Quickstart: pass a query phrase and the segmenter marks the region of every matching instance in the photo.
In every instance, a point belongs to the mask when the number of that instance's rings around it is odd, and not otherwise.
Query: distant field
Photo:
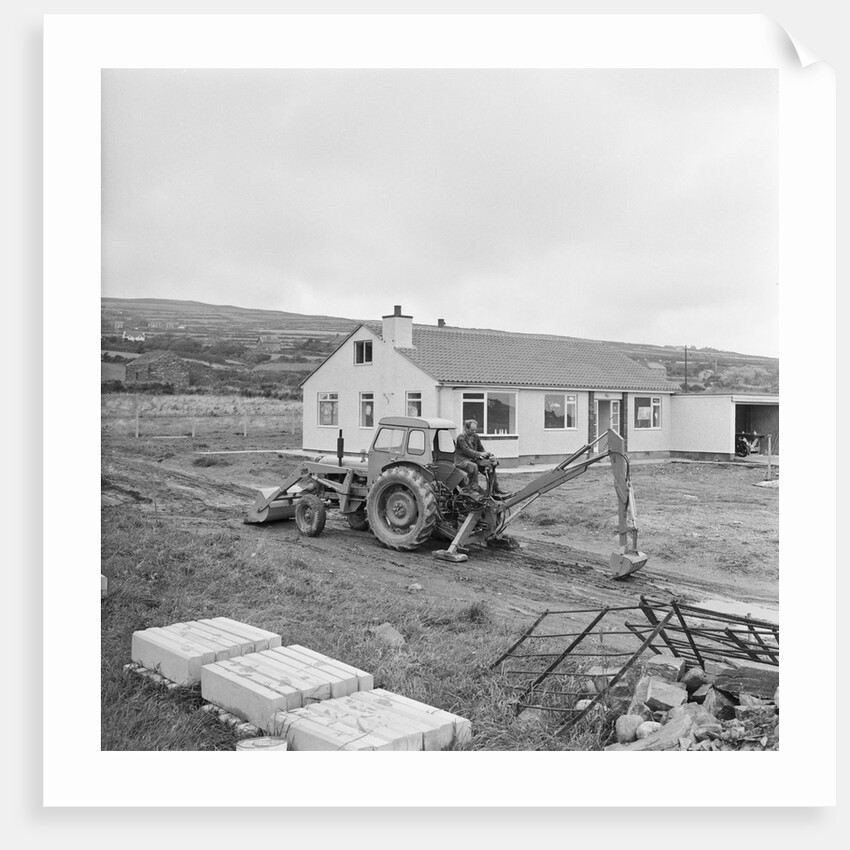
[[[301,434],[301,402],[261,398],[249,398],[231,395],[154,395],[127,393],[101,395],[101,425],[103,432],[118,436],[135,436],[138,421],[139,435],[145,437],[183,437],[194,435],[197,439],[214,442],[234,436],[247,437],[254,441],[265,437],[278,442],[283,435]]]
[[[316,362],[302,363],[297,363],[278,361],[272,361],[259,364],[254,367],[252,371],[269,371],[273,372],[277,371],[294,372],[312,372],[316,367]]]
[[[115,380],[123,382],[126,377],[126,365],[119,363],[111,363],[101,362],[101,382]]]

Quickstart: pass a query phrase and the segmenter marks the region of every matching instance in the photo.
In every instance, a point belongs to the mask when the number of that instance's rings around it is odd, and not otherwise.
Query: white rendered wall
[[[673,441],[672,445],[673,451],[719,453],[734,454],[735,407],[729,395],[696,394],[675,395],[672,400]]]
[[[671,406],[671,395],[648,392],[627,393],[628,403],[628,417],[627,428],[629,453],[650,452],[667,452],[672,450],[674,425]],[[661,399],[661,427],[657,429],[635,428],[635,398],[657,397]]]
[[[422,416],[438,417],[436,382],[397,351],[366,328],[360,328],[303,384],[303,430],[302,445],[305,450],[335,453],[339,428],[343,430],[346,452],[357,452],[369,448],[375,427],[360,428],[360,392],[374,393],[374,426],[383,416],[406,415],[405,394],[409,391],[422,393]],[[318,426],[318,393],[338,392],[338,426]],[[372,340],[372,364],[354,365],[354,343],[360,340]]]

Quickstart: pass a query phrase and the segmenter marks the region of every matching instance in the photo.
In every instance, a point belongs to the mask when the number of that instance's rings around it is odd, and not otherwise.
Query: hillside
[[[164,347],[196,360],[192,383],[200,387],[216,386],[238,391],[263,390],[264,394],[277,383],[284,383],[291,394],[297,392],[297,385],[360,321],[354,319],[163,299],[101,298],[102,349],[109,349],[112,356],[126,352],[127,356]],[[643,365],[663,371],[667,378],[694,392],[779,392],[779,360],[775,358],[704,348],[687,348],[687,376],[684,347],[604,341]],[[144,339],[124,339],[127,335]]]

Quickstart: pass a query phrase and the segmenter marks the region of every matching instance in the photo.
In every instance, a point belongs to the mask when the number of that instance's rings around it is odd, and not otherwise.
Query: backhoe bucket
[[[274,488],[263,488],[258,491],[254,505],[248,512],[244,520],[245,524],[262,524],[293,518],[295,513],[295,494],[286,493],[281,486]]]
[[[611,554],[610,561],[610,565],[613,572],[613,578],[618,579],[623,578],[641,569],[647,562],[648,556],[641,551],[623,553],[615,552]]]

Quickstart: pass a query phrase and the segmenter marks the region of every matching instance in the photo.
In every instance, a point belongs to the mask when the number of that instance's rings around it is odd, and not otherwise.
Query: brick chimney
[[[412,333],[412,316],[402,315],[402,305],[394,305],[394,314],[382,316],[382,339],[396,348],[413,348]]]
[[[441,328],[445,327],[445,320],[442,318],[438,318],[437,323],[437,327]]]

